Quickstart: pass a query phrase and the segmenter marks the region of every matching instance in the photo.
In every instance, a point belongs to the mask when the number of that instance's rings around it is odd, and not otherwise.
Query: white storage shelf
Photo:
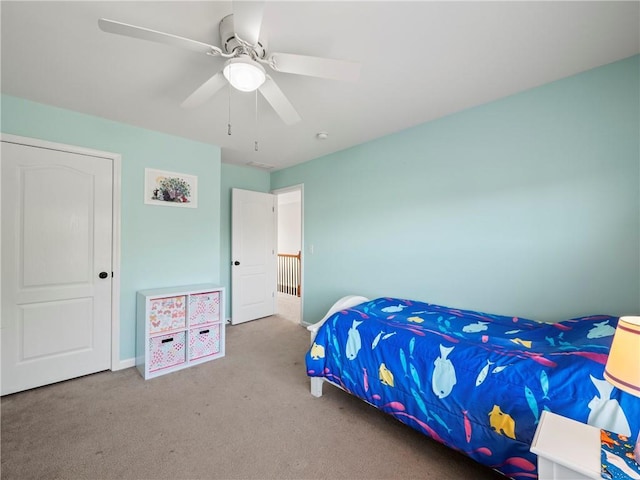
[[[197,364],[222,357],[225,353],[224,296],[224,288],[211,284],[200,284],[185,286],[144,290],[137,293],[136,365],[142,376],[147,379],[182,369]]]

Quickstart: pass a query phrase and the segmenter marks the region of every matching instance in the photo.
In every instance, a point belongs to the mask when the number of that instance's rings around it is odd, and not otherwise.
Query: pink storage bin
[[[189,360],[193,360],[220,353],[220,324],[216,324],[210,326],[191,329],[189,335]]]
[[[220,292],[207,292],[205,293],[191,295],[189,298],[189,323],[192,326],[215,322],[219,321],[220,311]]]
[[[149,338],[149,371],[151,372],[185,363],[186,359],[186,344],[185,331],[172,334]]]
[[[149,333],[157,333],[170,330],[185,328],[186,324],[186,296],[173,296],[175,297],[159,298],[150,300],[149,310],[148,314],[149,328]]]

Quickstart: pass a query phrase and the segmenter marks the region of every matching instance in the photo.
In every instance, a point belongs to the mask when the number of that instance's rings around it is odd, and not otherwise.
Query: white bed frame
[[[366,297],[354,295],[348,295],[340,299],[332,306],[324,317],[318,322],[307,327],[307,329],[310,333],[310,343],[312,346],[319,329],[326,321],[330,317],[335,313],[342,310],[347,309],[370,300]],[[325,382],[331,383],[339,388],[343,388],[341,386],[322,377],[310,377],[311,383],[311,394],[315,397],[321,397],[323,384]]]

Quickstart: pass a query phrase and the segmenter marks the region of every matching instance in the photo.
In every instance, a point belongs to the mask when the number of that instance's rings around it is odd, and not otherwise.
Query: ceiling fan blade
[[[183,108],[193,108],[201,105],[210,98],[222,88],[227,85],[227,81],[222,72],[218,72],[212,77],[204,83],[189,96],[181,105]]]
[[[287,125],[292,125],[302,120],[301,118],[293,106],[270,76],[267,76],[265,81],[259,89],[260,92],[276,112]]]
[[[209,53],[213,52],[222,53],[218,47],[171,34],[161,32],[112,20],[101,18],[98,22],[99,27],[102,31],[146,40],[165,44],[187,49],[202,53]]]
[[[270,58],[273,67],[276,71],[323,78],[353,82],[357,81],[360,75],[361,64],[356,62],[293,54],[283,53],[273,53]]]
[[[233,3],[233,23],[236,34],[243,40],[252,45],[257,45],[261,28],[265,1],[251,1],[235,0]]]

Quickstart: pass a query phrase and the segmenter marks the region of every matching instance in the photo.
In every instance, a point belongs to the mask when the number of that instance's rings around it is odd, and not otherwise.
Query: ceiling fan
[[[267,73],[265,66],[275,71],[343,81],[358,81],[361,65],[357,62],[278,52],[268,53],[266,42],[260,35],[264,6],[265,2],[249,2],[237,0],[232,2],[233,13],[220,20],[220,33],[221,47],[174,35],[103,18],[98,21],[99,28],[103,31],[170,45],[226,59],[224,67],[199,87],[182,103],[183,107],[191,108],[201,105],[215,94],[228,83],[238,90],[246,92],[258,90],[284,122],[289,126],[302,120],[298,113],[272,78]]]

